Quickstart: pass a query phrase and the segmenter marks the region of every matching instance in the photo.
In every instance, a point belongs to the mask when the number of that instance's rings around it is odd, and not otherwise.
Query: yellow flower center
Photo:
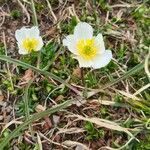
[[[94,39],[93,38],[91,39],[82,39],[77,42],[77,49],[81,57],[86,60],[91,60],[96,56],[97,52],[97,47],[96,47]]]
[[[37,46],[38,46],[39,42],[37,39],[33,38],[28,38],[24,39],[22,44],[23,48],[24,48],[29,52],[36,50]]]

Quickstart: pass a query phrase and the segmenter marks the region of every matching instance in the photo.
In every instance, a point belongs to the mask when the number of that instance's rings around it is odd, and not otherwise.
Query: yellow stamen
[[[96,56],[97,52],[98,51],[96,46],[95,43],[94,39],[93,38],[91,39],[85,39],[87,40],[83,39],[79,40],[77,43],[77,48],[80,55],[83,59],[87,60],[91,60]]]
[[[39,43],[39,41],[37,39],[33,38],[27,38],[25,39],[24,39],[22,44],[23,48],[27,50],[28,52],[35,51]]]

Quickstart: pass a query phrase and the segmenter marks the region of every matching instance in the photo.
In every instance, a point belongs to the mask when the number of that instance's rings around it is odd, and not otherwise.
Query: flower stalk
[[[36,26],[38,26],[37,15],[36,14],[35,5],[33,0],[31,0],[31,6],[33,14],[33,24]]]

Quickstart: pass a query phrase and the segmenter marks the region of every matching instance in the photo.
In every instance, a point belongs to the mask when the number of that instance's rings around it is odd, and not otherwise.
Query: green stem
[[[0,150],[3,150],[6,145],[8,144],[11,139],[12,139],[21,131],[28,125],[37,120],[43,118],[43,117],[51,114],[61,110],[65,108],[66,108],[72,104],[72,101],[69,100],[65,102],[54,107],[42,112],[36,114],[31,117],[26,121],[20,125],[11,133],[5,138],[4,138],[0,144]]]
[[[35,5],[33,0],[31,0],[31,6],[33,14],[33,22],[35,26],[38,26],[37,15],[36,14]]]
[[[87,85],[85,81],[84,72],[84,68],[81,68],[81,76],[82,84],[84,88],[83,93],[83,97],[86,99],[88,95],[87,94]]]
[[[26,89],[25,90],[24,98],[25,106],[25,114],[26,120],[28,120],[30,116],[29,107],[29,101],[28,92],[29,88],[31,85],[33,81],[34,80],[30,80],[28,84],[27,85]]]
[[[14,91],[14,87],[12,78],[11,73],[9,68],[9,64],[7,63],[6,62],[7,69],[7,73],[10,80],[11,88],[12,91]],[[5,35],[5,32],[3,32],[3,38],[4,42],[3,40],[4,44],[5,54],[7,57],[7,47]]]
[[[81,68],[81,78],[83,87],[85,87],[85,83],[84,74],[84,70],[85,69]]]
[[[41,56],[41,51],[39,51],[37,58],[37,68],[41,69],[40,68]]]
[[[36,26],[38,26],[38,23],[37,16],[35,8],[34,0],[31,0],[31,6],[33,14],[33,24]],[[41,54],[41,50],[38,54],[37,59],[37,68],[40,68]]]

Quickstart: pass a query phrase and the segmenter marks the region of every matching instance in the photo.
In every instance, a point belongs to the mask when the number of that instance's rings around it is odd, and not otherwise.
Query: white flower
[[[15,36],[17,40],[17,42],[19,49],[19,54],[27,54],[32,52],[33,51],[37,51],[41,50],[41,49],[43,46],[43,41],[40,35],[39,30],[37,26],[33,26],[35,27],[29,28],[23,27],[15,32]]]
[[[74,34],[68,35],[63,41],[63,45],[68,47],[68,48],[75,56],[73,57],[79,61],[79,66],[82,67],[92,67],[95,69],[100,68],[105,66],[111,61],[112,57],[112,52],[109,50],[105,50],[105,48],[102,34],[100,32],[95,38],[93,35],[93,29],[89,24],[84,22],[79,22],[81,23],[78,23],[74,30]]]

